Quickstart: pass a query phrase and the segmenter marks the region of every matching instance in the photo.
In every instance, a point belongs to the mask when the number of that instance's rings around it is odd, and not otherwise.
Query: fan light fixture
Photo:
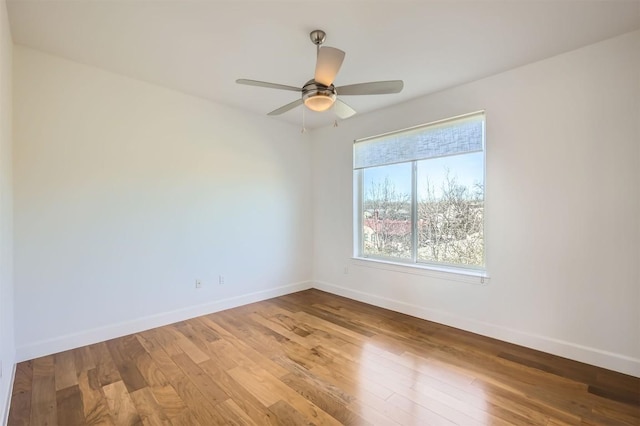
[[[322,112],[328,110],[334,103],[336,98],[336,94],[328,95],[322,94],[319,94],[306,98],[304,101],[305,106],[311,110],[318,112]]]
[[[302,89],[302,99],[306,107],[313,111],[322,112],[327,110],[332,107],[337,97],[336,91],[334,86],[325,86],[313,80],[309,80]]]

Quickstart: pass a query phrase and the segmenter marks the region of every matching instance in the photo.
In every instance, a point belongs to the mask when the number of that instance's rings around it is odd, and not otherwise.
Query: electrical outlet
[[[220,275],[219,276],[219,284],[222,285],[224,284],[224,276]]]
[[[348,274],[349,273],[349,269],[348,266],[344,266],[343,272],[344,274]]]
[[[202,281],[200,280],[196,280],[195,283],[195,287],[197,288],[201,288],[202,286]]]

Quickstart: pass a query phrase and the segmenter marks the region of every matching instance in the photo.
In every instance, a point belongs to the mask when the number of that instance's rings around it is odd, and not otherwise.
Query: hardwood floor
[[[155,424],[191,425],[238,424],[276,425],[336,424],[407,425],[636,425],[640,424],[640,379],[512,345],[318,291],[308,290],[25,362],[17,365],[8,425],[63,425],[96,424],[112,425]]]

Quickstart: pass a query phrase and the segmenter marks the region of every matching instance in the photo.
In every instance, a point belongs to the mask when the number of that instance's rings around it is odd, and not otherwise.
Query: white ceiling
[[[575,1],[569,0],[541,1],[394,1],[348,0],[319,2],[307,0],[271,1],[115,0],[7,0],[13,38],[16,43],[259,114],[263,114],[296,99],[296,93],[234,84],[238,77],[299,86],[314,76],[315,48],[307,34],[319,27],[327,32],[327,44],[346,51],[346,59],[335,82],[336,86],[376,80],[403,79],[406,86],[401,94],[343,97],[345,101],[361,113],[377,109],[535,61],[640,28],[640,0]],[[306,111],[307,127],[316,127],[333,123],[334,114]],[[301,124],[301,107],[273,119]]]

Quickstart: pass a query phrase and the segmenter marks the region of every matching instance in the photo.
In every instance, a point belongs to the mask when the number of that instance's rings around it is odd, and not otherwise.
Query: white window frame
[[[398,258],[380,255],[364,255],[363,208],[364,168],[353,168],[353,190],[355,195],[353,199],[354,224],[353,245],[353,260],[356,265],[362,266],[441,278],[467,282],[486,284],[489,278],[487,271],[486,232],[483,232],[484,245],[484,265],[480,266],[457,264],[450,264],[442,262],[428,262],[417,259],[418,236],[417,169],[417,162],[423,160],[408,160],[401,163],[411,163],[412,170],[411,179],[412,254],[411,258]],[[484,196],[483,204],[486,212],[486,119],[484,110],[461,115],[378,135],[355,140],[354,145],[359,142],[391,135],[400,134],[418,129],[432,127],[450,122],[461,121],[470,117],[482,115],[482,141]],[[483,229],[486,230],[486,215],[483,215]]]

